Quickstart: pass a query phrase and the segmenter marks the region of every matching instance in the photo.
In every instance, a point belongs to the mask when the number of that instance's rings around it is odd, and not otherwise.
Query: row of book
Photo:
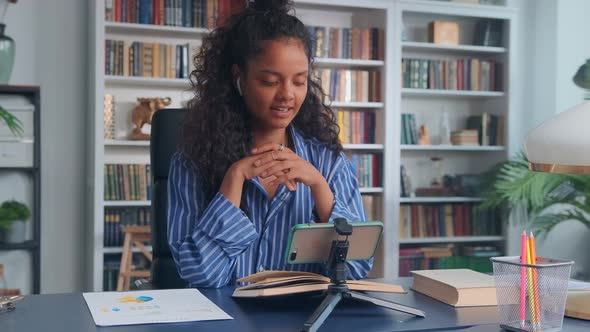
[[[501,146],[505,144],[504,137],[504,117],[491,114],[483,111],[481,115],[468,116],[466,126],[467,129],[477,130],[478,134],[478,141],[479,145],[487,146],[488,145],[497,146],[495,145]]]
[[[104,212],[104,226],[103,245],[106,247],[118,247],[123,246],[124,236],[121,228],[125,226],[146,226],[151,224],[151,208],[141,207],[139,208],[106,208]]]
[[[105,40],[105,74],[109,75],[172,78],[188,78],[189,74],[190,61],[189,50],[192,47],[188,44],[177,45],[156,43],[136,42],[124,40]]]
[[[232,0],[105,0],[105,20],[110,22],[131,23],[159,25],[189,27],[211,28],[215,27],[218,14],[230,10]]]
[[[406,169],[404,165],[400,165],[400,196],[403,197],[410,197],[414,191],[413,190],[410,178]]]
[[[103,291],[116,291],[118,278],[120,267],[121,254],[116,254],[112,255],[105,256],[103,266]],[[148,269],[150,265],[149,261],[142,255],[132,255],[132,264],[136,270],[141,270]],[[130,283],[132,290],[134,283],[135,277],[131,277],[131,281]]]
[[[444,247],[429,247],[407,248],[400,248],[399,255],[399,277],[406,277],[411,276],[410,271],[415,270],[444,269],[454,269],[465,268],[485,273],[493,272],[490,257],[502,256],[501,250],[494,246],[465,246],[460,250],[452,245]]]
[[[450,133],[451,143],[455,145],[470,145],[493,146],[500,146],[504,145],[504,117],[491,114],[483,111],[480,115],[469,116],[464,123],[467,130],[458,130]],[[401,136],[400,140],[402,144],[414,145],[419,144],[419,138],[418,127],[415,114],[401,113]]]
[[[377,154],[360,154],[348,152],[347,154],[349,159],[350,159],[360,187],[364,188],[375,187],[380,187],[382,175],[382,169],[380,166],[380,156]]]
[[[312,53],[316,57],[341,58],[371,60],[384,60],[384,30],[376,28],[344,28],[317,26],[307,26],[309,32],[312,40]]]
[[[501,63],[493,61],[471,58],[451,60],[412,59],[405,58],[402,61],[402,87],[407,88],[436,89],[483,91],[501,91]]]
[[[104,171],[104,200],[151,200],[151,178],[150,165],[136,164],[105,164]]]
[[[380,71],[374,71],[356,70],[340,69],[323,68],[315,70],[315,75],[321,79],[321,86],[324,92],[329,95],[330,100],[334,101],[351,102],[379,102],[381,99],[381,94]]]
[[[413,145],[418,144],[418,140],[419,138],[415,114],[401,113],[401,144],[409,144]]]
[[[401,204],[399,214],[399,239],[408,238],[437,237],[470,236],[499,235],[501,232],[501,221],[497,211],[492,209],[482,209],[478,208],[477,204],[463,203],[457,204]]]
[[[375,136],[376,116],[374,112],[340,111],[337,112],[337,120],[340,130],[339,137],[342,144],[371,144],[375,143]]]
[[[367,220],[372,221],[383,221],[382,216],[382,210],[383,208],[382,203],[382,199],[380,196],[370,195],[361,195],[362,200],[365,211],[367,218]]]

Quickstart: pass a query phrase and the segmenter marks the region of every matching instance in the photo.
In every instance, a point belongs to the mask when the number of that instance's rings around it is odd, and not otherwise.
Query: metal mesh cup
[[[500,316],[500,326],[504,329],[514,331],[560,331],[562,327],[569,278],[573,261],[567,261],[542,258],[537,258],[537,264],[520,264],[520,256],[511,256],[507,257],[496,257],[492,258],[498,305]],[[521,321],[521,271],[525,272],[525,280],[526,294],[524,307],[525,311],[525,320]]]

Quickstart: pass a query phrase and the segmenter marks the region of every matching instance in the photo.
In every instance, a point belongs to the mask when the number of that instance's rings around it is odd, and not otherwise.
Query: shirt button
[[[264,272],[265,270],[263,266],[261,265],[260,265],[258,270],[260,271],[258,272]]]

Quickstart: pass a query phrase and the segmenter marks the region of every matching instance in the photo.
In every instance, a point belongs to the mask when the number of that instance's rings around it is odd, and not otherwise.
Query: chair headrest
[[[169,170],[170,162],[172,156],[178,147],[178,141],[180,129],[186,113],[186,109],[163,109],[154,113],[152,120],[151,131],[150,149],[151,169],[154,178],[167,178]]]

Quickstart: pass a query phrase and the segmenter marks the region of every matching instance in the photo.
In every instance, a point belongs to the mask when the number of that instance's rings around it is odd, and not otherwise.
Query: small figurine
[[[430,138],[428,132],[428,130],[425,125],[421,125],[419,129],[419,135],[418,144],[421,145],[430,145]]]
[[[137,102],[141,103],[132,110],[132,121],[134,128],[130,136],[130,139],[135,140],[149,140],[151,135],[142,131],[142,129],[145,124],[149,124],[151,126],[152,117],[155,112],[171,104],[171,97],[159,98],[137,98]]]

